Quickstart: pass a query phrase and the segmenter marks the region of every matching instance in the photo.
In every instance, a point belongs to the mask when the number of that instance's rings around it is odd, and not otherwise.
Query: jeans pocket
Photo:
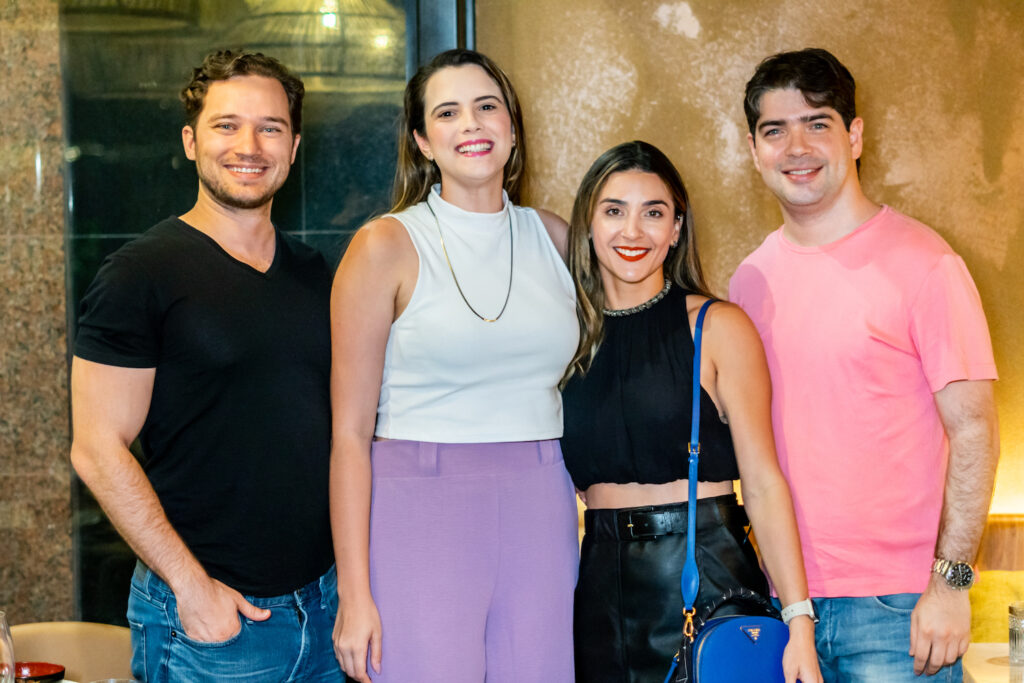
[[[172,598],[168,601],[167,610],[172,630],[170,634],[172,641],[177,641],[197,649],[214,649],[227,647],[238,641],[242,636],[246,625],[240,614],[235,613],[239,624],[239,629],[235,634],[223,641],[202,641],[191,638],[186,634],[180,618],[176,601]]]
[[[235,644],[242,636],[244,628],[244,622],[240,622],[240,628],[238,632],[224,641],[200,641],[192,638],[186,635],[182,627],[172,631],[171,635],[172,639],[176,640],[196,649],[216,649],[229,647]]]
[[[915,593],[902,593],[898,594],[891,594],[871,597],[876,606],[888,611],[903,614],[910,614],[916,605],[920,595]]]

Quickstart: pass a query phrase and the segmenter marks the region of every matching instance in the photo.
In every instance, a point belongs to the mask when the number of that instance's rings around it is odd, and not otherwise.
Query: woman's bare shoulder
[[[709,308],[704,327],[704,337],[717,365],[740,363],[744,365],[756,360],[760,363],[764,362],[764,352],[761,338],[755,326],[740,306],[727,301],[717,301]]]
[[[760,346],[760,338],[756,329],[750,319],[740,306],[725,300],[714,299],[706,314],[703,328],[705,337],[710,343],[720,340],[727,342],[734,337],[737,343],[745,345],[754,342]],[[710,297],[698,294],[687,295],[687,310],[692,329],[695,325],[697,316],[701,307]]]
[[[385,265],[389,262],[400,262],[407,258],[416,258],[416,252],[408,233],[401,221],[392,216],[382,216],[369,221],[357,230],[347,248],[342,263],[342,267],[356,260],[367,261],[377,265]]]

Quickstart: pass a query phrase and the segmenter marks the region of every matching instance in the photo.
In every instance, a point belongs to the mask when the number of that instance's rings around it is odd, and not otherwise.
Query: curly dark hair
[[[302,105],[305,90],[302,80],[275,58],[256,52],[220,50],[207,55],[200,66],[193,69],[190,81],[181,91],[180,98],[184,104],[187,125],[194,128],[204,105],[205,98],[210,82],[226,80],[236,76],[252,75],[273,78],[280,82],[286,94],[289,106],[292,134],[297,136],[301,131]]]

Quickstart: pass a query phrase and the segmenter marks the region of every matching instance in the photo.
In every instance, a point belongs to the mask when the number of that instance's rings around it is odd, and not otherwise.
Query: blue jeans
[[[962,683],[963,678],[961,661],[943,668],[933,676],[915,676],[913,669],[914,658],[909,657],[911,613],[921,595],[914,592],[873,597],[845,598],[814,598],[813,602],[820,619],[815,629],[816,646],[824,683],[919,683],[924,680],[945,683]]]
[[[132,665],[133,677],[145,683],[240,681],[279,683],[295,681],[343,682],[345,678],[334,655],[332,633],[337,607],[336,575],[334,566],[320,578],[289,594],[267,598],[245,597],[256,606],[271,610],[271,618],[257,622],[240,617],[241,631],[226,641],[212,643],[195,641],[186,636],[179,619],[175,596],[165,582],[139,562],[132,578],[127,617],[130,624],[133,650]]]

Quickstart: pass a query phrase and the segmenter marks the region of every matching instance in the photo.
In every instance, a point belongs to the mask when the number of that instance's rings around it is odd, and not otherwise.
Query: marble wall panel
[[[1024,330],[1020,304],[1024,297],[1024,179],[1024,4],[1005,0],[866,0],[853,5],[837,0],[791,0],[781,3],[704,0],[563,0],[557,4],[540,0],[477,0],[477,47],[497,60],[510,74],[523,100],[534,174],[529,193],[530,202],[568,216],[579,179],[598,153],[619,142],[639,138],[660,146],[680,168],[694,205],[702,254],[713,288],[724,296],[732,270],[781,221],[777,206],[750,163],[742,105],[743,86],[761,59],[779,51],[815,46],[828,48],[850,68],[858,83],[858,113],[866,120],[862,180],[868,195],[932,225],[964,258],[976,279],[990,322],[1001,379],[997,386],[1003,450],[993,512],[1024,512],[1024,356],[1018,350]]]
[[[0,530],[0,605],[11,623],[74,618],[71,533],[68,398],[67,394],[64,235],[58,17],[57,0],[6,0],[0,4],[0,60],[4,87],[0,90],[0,262]]]

